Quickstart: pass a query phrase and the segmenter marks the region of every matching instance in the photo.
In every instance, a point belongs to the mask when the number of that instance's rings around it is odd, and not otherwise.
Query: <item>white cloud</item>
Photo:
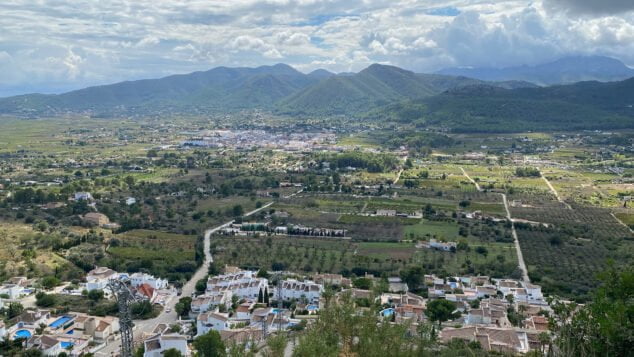
[[[389,63],[418,71],[431,71],[453,65],[474,65],[491,66],[531,64],[569,54],[605,54],[620,58],[634,65],[634,14],[627,11],[632,1],[607,0],[602,2],[587,0],[536,0],[532,3],[521,0],[229,0],[191,0],[187,1],[127,0],[97,1],[87,0],[8,0],[0,3],[0,62],[6,75],[0,76],[0,93],[6,93],[8,88],[29,88],[33,90],[53,91],[121,80],[153,77],[208,69],[214,66],[250,66],[286,62],[308,71],[321,67],[334,71],[357,71],[374,62]]]

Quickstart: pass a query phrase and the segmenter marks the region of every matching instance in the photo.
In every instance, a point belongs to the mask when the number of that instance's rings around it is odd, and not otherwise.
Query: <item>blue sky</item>
[[[264,0],[4,0],[0,3],[0,96],[31,92],[55,92],[131,79],[150,78],[207,69],[218,66],[254,66],[284,62],[306,72],[319,68],[340,72],[358,71],[373,63],[391,64],[419,72],[430,72],[451,66],[490,66],[495,67],[542,63],[568,55],[606,55],[616,57],[634,66],[634,0],[543,0],[527,1],[505,0]]]

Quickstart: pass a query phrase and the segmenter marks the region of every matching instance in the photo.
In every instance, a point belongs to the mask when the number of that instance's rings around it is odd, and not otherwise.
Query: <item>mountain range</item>
[[[522,80],[544,86],[560,84],[569,84],[584,81],[617,81],[626,79],[634,76],[634,70],[617,59],[601,56],[574,56],[562,58],[552,62],[531,66],[523,66],[503,68],[447,68],[436,73],[444,75],[463,76],[488,81]]]
[[[0,99],[0,114],[27,117],[55,116],[71,113],[103,117],[217,113],[254,109],[262,109],[281,114],[301,116],[320,116],[341,115],[372,119],[390,119],[422,125],[443,127],[456,131],[497,131],[550,130],[592,128],[633,128],[634,79],[610,82],[588,81],[573,84],[542,87],[522,79],[537,79],[527,76],[490,76],[488,80],[445,74],[420,74],[393,66],[374,64],[357,73],[334,74],[325,70],[318,70],[304,74],[285,64],[252,68],[235,68],[219,67],[207,71],[147,80],[130,81],[78,90],[56,95],[30,94]],[[524,73],[551,73],[551,78],[572,78],[581,75],[599,77],[604,80],[625,76],[629,73],[611,60],[600,57],[564,59],[542,67],[525,67]]]
[[[106,116],[179,112],[232,111],[256,108],[274,110],[291,114],[350,114],[366,108],[375,107],[397,101],[435,95],[446,90],[486,82],[463,77],[440,75],[423,75],[395,67],[375,64],[358,73],[337,75],[322,69],[304,74],[285,64],[254,68],[234,68],[220,67],[207,71],[148,80],[128,81],[109,85],[97,86],[56,95],[28,94],[0,99],[0,114],[40,116],[72,112]],[[506,88],[535,86],[526,82],[509,81],[491,84]]]

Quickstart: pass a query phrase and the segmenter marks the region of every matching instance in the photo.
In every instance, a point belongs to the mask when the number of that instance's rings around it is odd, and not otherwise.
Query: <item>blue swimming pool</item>
[[[55,328],[55,329],[60,327],[62,326],[71,320],[72,320],[72,317],[68,316],[62,316],[50,324],[49,323],[49,327]]]
[[[282,310],[278,308],[274,308],[273,310],[272,308],[272,313],[277,314],[282,311]]]
[[[382,310],[380,314],[385,317],[388,317],[393,315],[395,311],[393,308],[389,308]]]
[[[74,344],[72,342],[68,342],[64,341],[62,342],[60,342],[61,347],[65,349],[66,349],[73,346]]]
[[[319,309],[318,306],[314,305],[309,305],[305,308],[309,311],[315,311]]]
[[[72,329],[68,331],[67,330],[66,334],[71,335],[75,334],[74,333],[74,329]]]
[[[31,332],[27,330],[17,330],[14,335],[14,339],[18,339],[20,338],[27,339],[31,337]]]

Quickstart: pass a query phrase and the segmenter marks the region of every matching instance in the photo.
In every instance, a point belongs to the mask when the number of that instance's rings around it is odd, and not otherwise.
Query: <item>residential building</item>
[[[130,276],[130,283],[132,287],[137,287],[141,285],[146,284],[150,286],[154,289],[165,289],[168,285],[168,281],[164,279],[157,278],[151,275],[143,273],[135,273]]]
[[[501,328],[487,327],[472,326],[460,328],[446,328],[440,331],[439,337],[442,342],[447,343],[454,339],[460,339],[471,342],[479,342],[482,348],[487,351],[494,351],[502,353],[514,354],[519,353],[525,353],[529,351],[530,347],[528,335],[523,331],[510,328]]]
[[[281,286],[279,289],[276,287],[271,287],[274,293],[274,299],[278,300],[282,299],[283,301],[296,300],[300,301],[304,300],[309,303],[319,303],[319,300],[324,290],[323,285],[310,281],[305,281],[303,282],[292,279],[281,281]]]
[[[74,195],[74,200],[77,201],[82,201],[80,200],[89,201],[93,199],[93,198],[90,192],[76,192]]]
[[[390,292],[397,293],[404,293],[408,291],[408,285],[401,280],[401,278],[397,277],[391,277],[389,278],[388,279],[388,288]]]
[[[149,338],[144,341],[144,357],[162,357],[164,352],[171,349],[176,349],[183,356],[191,356],[191,352],[188,347],[187,340],[187,336],[174,333],[169,333],[165,334],[157,334]]]
[[[230,291],[232,295],[242,299],[256,300],[258,297],[268,293],[268,280],[264,278],[257,278],[256,272],[250,271],[238,270],[223,275],[219,275],[214,277],[210,277],[207,282],[207,294],[221,293],[225,291]]]
[[[98,290],[102,290],[106,288],[110,280],[117,279],[119,278],[119,274],[115,271],[106,267],[98,267],[87,273],[86,278],[86,291]]]
[[[326,285],[334,285],[342,287],[347,288],[351,287],[351,279],[346,278],[339,274],[315,274],[312,280],[319,284]]]
[[[1,286],[0,287],[0,295],[7,295],[9,299],[17,299],[22,295],[23,291],[23,287],[19,285],[15,284],[8,283]]]

